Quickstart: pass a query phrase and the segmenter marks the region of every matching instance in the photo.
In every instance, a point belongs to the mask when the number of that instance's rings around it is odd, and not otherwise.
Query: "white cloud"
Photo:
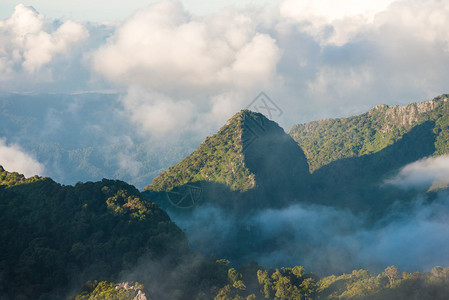
[[[39,34],[29,36],[25,42],[25,50],[23,55],[24,59],[23,66],[29,73],[33,73],[44,65],[50,62],[55,55],[62,53],[66,53],[72,45],[77,43],[87,37],[88,34],[86,29],[80,25],[69,20],[60,26],[52,35],[45,32],[39,32]]]
[[[44,66],[50,63],[55,57],[67,55],[70,51],[72,47],[86,40],[89,34],[86,28],[79,24],[69,20],[59,26],[47,20],[33,8],[19,4],[10,18],[0,22],[0,78],[4,80],[8,79],[12,79],[14,75],[19,75],[23,70],[25,75],[35,75]],[[51,78],[51,73],[47,72],[47,80]]]
[[[396,185],[402,187],[418,187],[427,188],[433,185],[438,185],[447,186],[449,183],[449,155],[444,155],[442,156],[425,158],[404,166],[395,177],[386,181],[386,183]]]
[[[386,9],[394,0],[366,0],[362,1],[356,0],[286,0],[281,4],[280,9],[282,15],[288,17],[301,21],[316,17],[322,18],[329,22],[349,17],[362,17],[372,21],[375,14]]]
[[[269,83],[276,74],[276,65],[279,59],[280,53],[275,40],[268,35],[256,31],[254,22],[247,16],[234,12],[225,12],[221,15],[204,18],[194,18],[187,13],[178,1],[164,1],[148,7],[129,18],[106,44],[97,51],[93,60],[94,69],[108,79],[117,83],[128,85],[138,84],[149,89],[156,89],[160,92],[178,91],[182,90],[186,93],[190,91],[213,92],[224,89],[241,88],[249,88],[255,85]]]
[[[448,31],[449,25],[449,2],[433,0],[381,1],[377,4],[369,1],[357,1],[367,7],[350,6],[348,1],[332,1],[339,8],[333,9],[332,4],[322,6],[310,1],[295,1],[285,0],[281,6],[281,18],[275,27],[276,33],[275,37],[283,53],[278,69],[285,82],[279,97],[274,94],[274,98],[291,99],[282,103],[288,123],[308,121],[314,119],[332,116],[342,116],[362,112],[379,103],[394,104],[402,104],[425,100],[448,91],[446,79],[449,75]],[[294,4],[308,6],[304,12],[294,10]]]
[[[268,267],[300,264],[319,273],[334,273],[351,272],[355,266],[377,272],[382,272],[385,267],[393,264],[404,270],[416,270],[425,271],[439,264],[447,264],[449,260],[449,242],[447,238],[449,231],[449,199],[447,193],[443,193],[431,203],[424,203],[420,200],[410,199],[409,208],[405,211],[395,210],[374,224],[366,219],[364,215],[354,215],[351,211],[316,205],[294,205],[280,209],[264,209],[256,210],[242,218],[230,215],[215,207],[203,205],[196,208],[190,216],[177,216],[176,221],[181,228],[185,228],[192,249],[205,253],[225,253],[232,257],[233,253],[222,249],[232,249],[239,237],[242,227],[257,235],[252,235],[249,241],[251,246],[238,250],[241,255],[237,258],[245,263],[255,260],[262,265]],[[266,247],[269,243],[273,247]]]
[[[375,16],[386,9],[394,0],[366,0],[362,1],[354,0],[285,0],[280,6],[280,12],[281,16],[290,22],[299,23],[302,30],[314,36],[323,43],[330,43],[342,45],[357,33],[367,24],[373,22]]]
[[[283,20],[290,24],[294,24],[302,31],[312,35],[323,45],[329,44],[341,46],[354,40],[361,39],[371,36],[377,36],[376,31],[382,34],[391,35],[397,38],[412,37],[429,42],[439,40],[447,41],[449,35],[446,29],[448,24],[449,2],[433,0],[428,1],[416,0],[368,0],[364,1],[350,0],[285,0],[280,6],[280,13]]]
[[[44,171],[44,166],[33,158],[32,156],[24,152],[20,146],[16,144],[7,144],[6,139],[4,138],[0,138],[0,163],[4,168],[6,170],[10,172],[14,171],[23,174],[28,177],[35,175],[42,175]]]
[[[121,99],[125,110],[125,113],[129,115],[130,119],[138,125],[139,129],[146,133],[156,137],[162,137],[170,133],[182,132],[187,124],[193,120],[194,112],[194,105],[188,100],[181,100],[175,101],[167,96],[159,93],[151,92],[138,87],[133,87],[129,89],[127,94]]]

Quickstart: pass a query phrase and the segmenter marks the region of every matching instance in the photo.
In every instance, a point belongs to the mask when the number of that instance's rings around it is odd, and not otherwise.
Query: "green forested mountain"
[[[0,227],[0,291],[1,299],[19,299],[60,298],[68,294],[70,286],[76,286],[90,279],[113,280],[131,270],[141,256],[145,254],[155,258],[171,255],[178,256],[188,252],[187,241],[184,234],[157,205],[143,198],[137,189],[123,182],[105,179],[99,182],[80,183],[75,186],[62,186],[49,178],[32,177],[27,179],[16,173],[10,173],[0,168]]]
[[[255,178],[254,174],[250,172],[244,161],[242,136],[243,132],[243,124],[245,117],[256,117],[256,115],[249,112],[244,112],[236,115],[212,137],[208,137],[196,150],[179,163],[162,173],[154,179],[152,184],[146,187],[145,190],[160,191],[170,190],[176,187],[190,182],[205,181],[210,181],[225,184],[232,190],[244,191],[255,187]]]
[[[425,299],[445,299],[449,282],[449,270],[437,266],[430,272],[400,273],[396,266],[388,267],[382,274],[372,275],[366,270],[355,271],[350,274],[320,277],[312,273],[306,273],[302,266],[265,269],[254,262],[246,266],[232,267],[227,260],[202,257],[189,253],[184,235],[162,210],[147,200],[133,187],[123,182],[104,179],[100,182],[79,183],[75,186],[62,186],[47,178],[36,177],[26,178],[22,175],[8,172],[1,168],[0,203],[0,224],[3,228],[0,232],[1,299],[127,299],[207,299]],[[145,283],[113,283],[126,278]]]
[[[378,105],[369,111],[363,114],[346,118],[326,119],[293,126],[288,132],[304,151],[312,172],[327,164],[342,159],[372,154],[382,150],[398,141],[415,127],[425,122],[434,122],[433,131],[436,135],[435,142],[435,149],[433,154],[438,155],[449,153],[449,95],[445,94],[437,97],[432,100],[418,103],[414,103],[404,106],[396,106]]]
[[[145,190],[158,191],[166,191],[187,183],[202,181],[218,183],[228,186],[230,190],[245,191],[271,183],[273,179],[278,181],[283,180],[290,182],[304,178],[308,173],[308,167],[303,153],[275,122],[269,120],[262,114],[244,110],[235,115],[214,135],[208,138],[191,154],[178,164],[161,173]]]
[[[203,187],[203,201],[207,203],[248,203],[267,206],[286,205],[296,202],[306,202],[344,207],[357,212],[366,211],[377,217],[387,211],[394,201],[408,201],[413,195],[398,188],[382,185],[386,178],[395,174],[401,167],[427,156],[447,153],[449,149],[449,102],[445,94],[432,100],[420,103],[414,103],[403,107],[379,105],[364,114],[348,118],[328,119],[295,126],[288,133],[297,142],[296,146],[277,124],[267,119],[263,115],[247,111],[242,111],[229,120],[217,134],[206,139],[199,148],[178,164],[161,173],[146,190],[153,192],[169,191],[174,188],[195,182],[205,182],[207,188]],[[165,198],[149,195],[158,203],[163,203]],[[214,182],[213,189],[208,187]],[[237,194],[233,191],[246,192]]]
[[[354,211],[369,213],[373,218],[378,218],[389,211],[393,202],[398,201],[406,204],[416,197],[416,192],[404,190],[384,184],[385,180],[395,175],[401,167],[425,157],[449,153],[449,95],[442,95],[431,100],[419,103],[414,103],[404,106],[395,106],[379,105],[364,114],[347,118],[327,119],[294,126],[289,133],[301,147],[307,156],[313,179],[309,189],[307,198],[315,203],[338,206],[348,208]]]
[[[203,188],[203,192],[208,193],[205,197],[207,202],[226,202],[226,198],[241,198],[239,193],[251,191],[249,198],[261,198],[253,193],[269,195],[283,191],[289,192],[304,184],[309,178],[309,170],[304,154],[291,137],[286,134],[275,122],[269,120],[262,114],[244,110],[235,115],[214,135],[207,138],[197,149],[178,164],[161,173],[145,190],[152,192],[170,191],[178,187],[197,182],[204,183],[209,189]],[[217,198],[218,191],[225,193]],[[208,201],[213,197],[214,201]],[[257,203],[262,204],[263,200]]]

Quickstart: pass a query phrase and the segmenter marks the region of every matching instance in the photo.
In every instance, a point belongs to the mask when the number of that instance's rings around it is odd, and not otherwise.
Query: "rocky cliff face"
[[[127,282],[123,282],[116,285],[115,289],[118,290],[134,291],[135,295],[132,300],[150,300],[150,299],[143,290],[142,286],[141,285],[137,285],[133,283]]]
[[[393,124],[405,127],[410,127],[421,121],[428,116],[428,112],[429,113],[447,105],[449,95],[443,95],[438,97],[431,100],[417,103],[413,103],[405,106],[394,105],[396,106],[390,106],[383,104],[376,106],[368,112],[368,115],[373,116],[383,117],[385,123],[384,130],[385,132],[390,130],[392,124]]]

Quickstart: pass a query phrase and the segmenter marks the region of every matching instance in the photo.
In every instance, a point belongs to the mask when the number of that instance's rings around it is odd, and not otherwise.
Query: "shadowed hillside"
[[[379,213],[385,213],[395,201],[409,202],[413,197],[415,191],[406,191],[383,183],[389,176],[393,176],[403,166],[434,153],[436,136],[433,130],[435,123],[428,121],[416,126],[403,136],[395,143],[378,152],[368,155],[338,160],[324,166],[313,173],[313,184],[310,192],[311,202],[342,207],[361,212],[369,212],[379,217]]]

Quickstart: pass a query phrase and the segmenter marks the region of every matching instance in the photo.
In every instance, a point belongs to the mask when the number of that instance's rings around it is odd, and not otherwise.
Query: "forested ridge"
[[[0,258],[1,274],[0,293],[4,299],[11,299],[49,297],[62,297],[71,283],[75,285],[90,279],[105,279],[114,280],[120,274],[134,266],[141,255],[149,253],[154,257],[161,257],[173,252],[174,255],[180,255],[187,252],[187,242],[183,233],[156,204],[150,202],[142,197],[138,190],[124,182],[105,179],[99,182],[80,183],[75,186],[63,186],[48,178],[33,177],[27,179],[22,175],[8,172],[1,168],[0,203],[0,224],[2,228],[0,232]]]
[[[342,159],[372,154],[380,151],[400,140],[403,136],[415,127],[425,122],[431,121],[435,124],[433,130],[436,135],[434,156],[449,153],[449,94],[443,94],[431,100],[417,103],[412,103],[405,106],[399,106],[377,105],[369,111],[360,115],[345,118],[325,119],[302,124],[294,125],[288,132],[304,151],[312,172],[329,163]]]
[[[198,203],[225,205],[240,213],[254,208],[287,206],[296,203],[308,203],[328,205],[348,209],[357,213],[366,212],[375,220],[387,214],[395,202],[408,203],[416,194],[384,184],[387,179],[395,175],[401,167],[426,157],[449,153],[449,102],[445,94],[428,101],[401,106],[378,105],[365,114],[348,118],[328,119],[295,126],[286,134],[278,125],[261,114],[245,111],[236,114],[213,136],[208,138],[193,152],[178,164],[161,173],[152,183],[145,188],[147,197],[169,210],[171,206],[164,193],[172,190],[176,192],[193,183],[202,184],[202,193]]]
[[[169,168],[154,179],[152,184],[145,187],[145,190],[160,191],[170,190],[176,187],[190,182],[205,181],[211,181],[227,185],[232,190],[244,191],[252,188],[256,185],[254,175],[250,172],[245,164],[243,155],[242,130],[243,132],[242,123],[246,114],[237,114],[224,126],[212,137],[207,137],[203,143],[192,153],[179,163]]]

